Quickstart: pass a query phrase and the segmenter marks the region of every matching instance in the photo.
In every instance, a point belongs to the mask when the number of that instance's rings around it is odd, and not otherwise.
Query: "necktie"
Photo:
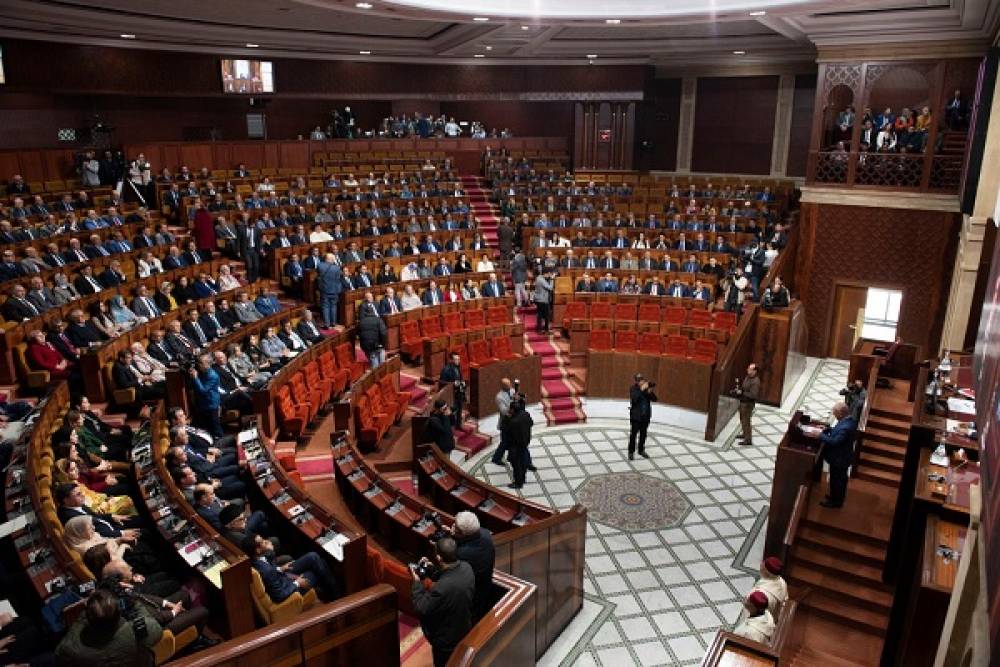
[[[195,330],[198,335],[199,341],[204,345],[207,341],[207,339],[199,324],[196,321],[193,325]]]
[[[397,309],[395,301],[392,297],[389,300],[391,313],[395,314],[396,312],[397,314]]]
[[[31,303],[28,301],[24,299],[20,299],[20,301],[26,305],[30,310],[33,314],[37,316],[39,313],[38,309]]]
[[[92,277],[88,277],[88,279],[89,283],[93,286],[95,290],[99,292],[103,289],[101,285]]]
[[[432,305],[438,305],[438,297],[436,292],[432,292]]]

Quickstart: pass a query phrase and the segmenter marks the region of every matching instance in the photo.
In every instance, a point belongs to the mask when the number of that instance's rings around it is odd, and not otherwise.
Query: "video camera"
[[[410,567],[415,573],[419,579],[434,579],[438,572],[438,568],[427,558],[422,558],[415,563],[410,563]]]

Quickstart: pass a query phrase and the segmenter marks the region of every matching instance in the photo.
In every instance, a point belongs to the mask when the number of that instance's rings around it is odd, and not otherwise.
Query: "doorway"
[[[834,358],[849,359],[856,337],[889,342],[895,340],[899,317],[902,295],[901,290],[845,284],[837,284],[836,288],[827,355]]]

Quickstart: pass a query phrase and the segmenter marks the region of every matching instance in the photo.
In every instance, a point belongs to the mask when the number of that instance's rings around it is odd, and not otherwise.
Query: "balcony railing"
[[[933,155],[859,152],[853,151],[811,151],[807,182],[817,184],[851,187],[868,187],[941,193],[959,193],[965,156],[948,154]]]

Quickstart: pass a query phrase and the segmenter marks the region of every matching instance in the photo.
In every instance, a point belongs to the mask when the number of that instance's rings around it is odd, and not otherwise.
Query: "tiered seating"
[[[331,396],[338,397],[346,390],[350,383],[351,379],[349,370],[338,366],[336,357],[333,351],[327,350],[320,356],[320,369],[324,380],[330,382],[331,390]]]
[[[352,344],[347,342],[339,344],[335,349],[335,355],[338,366],[343,369],[348,371],[351,384],[354,382],[364,373],[365,365],[357,360],[355,356],[355,350]]]
[[[736,325],[736,314],[726,312],[712,312],[695,306],[704,306],[704,302],[692,302],[692,307],[676,306],[661,307],[656,303],[627,304],[603,302],[595,302],[589,305],[580,301],[570,301],[566,306],[566,312],[573,314],[564,318],[564,327],[571,336],[571,331],[591,331],[591,338],[600,329],[611,329],[618,331],[656,332],[667,335],[680,334],[690,338],[706,338],[725,345]]]
[[[399,390],[395,384],[393,375],[385,375],[378,383],[379,390],[384,402],[388,404],[396,403],[397,407],[397,412],[395,421],[399,421],[410,404],[412,392]]]
[[[371,403],[367,394],[358,398],[355,406],[354,415],[358,441],[362,448],[370,451],[377,449],[380,442],[394,422],[394,415],[384,412],[380,412]]]
[[[256,614],[265,625],[287,621],[292,619],[302,612],[314,606],[318,601],[315,589],[309,588],[305,594],[295,591],[280,603],[274,602],[265,590],[262,579],[256,569],[251,569],[251,591]]]
[[[470,368],[478,368],[498,361],[497,357],[491,355],[489,343],[485,340],[476,340],[468,342],[468,355]],[[482,311],[471,311],[476,312],[482,313]]]
[[[311,407],[308,403],[304,404],[296,401],[292,394],[290,385],[283,385],[278,390],[277,416],[283,430],[290,435],[297,438],[302,436],[310,420]]]

